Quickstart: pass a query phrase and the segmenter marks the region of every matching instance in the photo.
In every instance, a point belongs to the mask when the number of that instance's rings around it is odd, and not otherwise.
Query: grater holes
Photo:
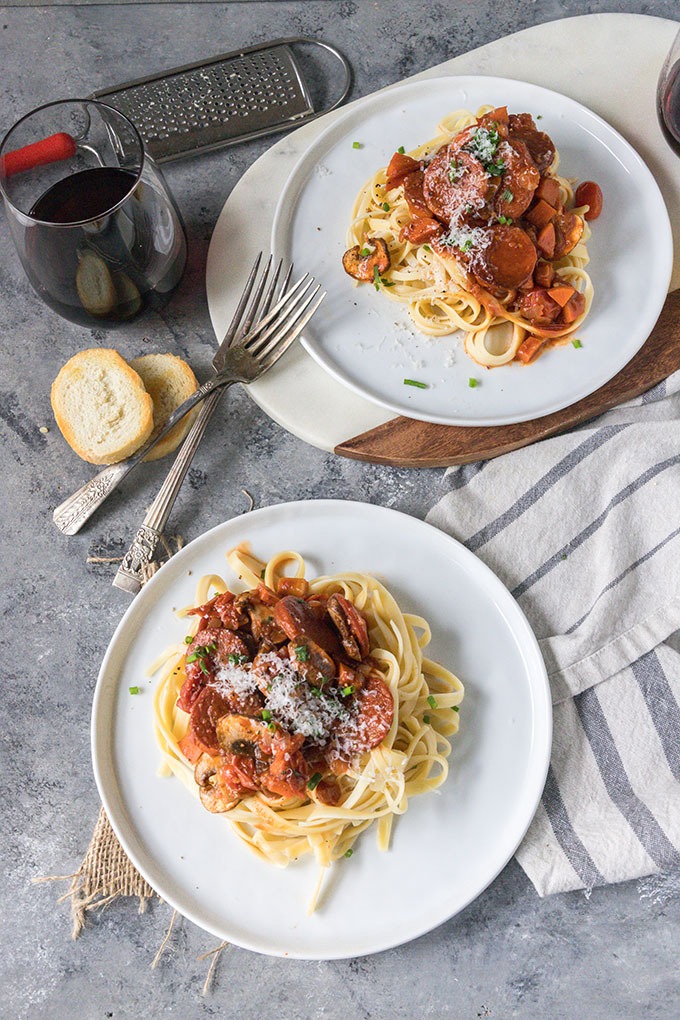
[[[282,54],[267,52],[222,60],[127,87],[109,94],[113,102],[132,119],[147,142],[157,142],[149,148],[151,155],[162,159],[216,145],[270,129],[313,112],[307,97],[302,90],[288,49],[280,48]]]

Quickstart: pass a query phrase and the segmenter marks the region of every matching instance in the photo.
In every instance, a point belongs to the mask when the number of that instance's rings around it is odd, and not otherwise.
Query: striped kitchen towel
[[[642,396],[569,433],[492,460],[449,469],[445,476],[446,493],[430,512],[426,520],[456,537],[490,566],[516,598],[538,637],[549,675],[553,700],[554,742],[548,777],[539,809],[516,857],[540,895],[635,878],[680,867],[680,371]]]

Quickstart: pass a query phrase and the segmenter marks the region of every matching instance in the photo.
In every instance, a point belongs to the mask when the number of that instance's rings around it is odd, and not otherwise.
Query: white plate
[[[632,147],[602,119],[572,99],[531,84],[498,78],[468,76],[424,80],[369,97],[328,128],[299,160],[280,198],[272,230],[272,250],[315,274],[329,294],[307,329],[302,342],[310,354],[337,380],[375,403],[412,418],[450,425],[499,425],[541,417],[573,403],[597,389],[624,367],[647,339],[664,303],[672,269],[672,232],[663,200],[654,178]],[[466,356],[459,336],[435,339],[417,335],[404,308],[369,285],[355,287],[340,264],[353,202],[362,184],[403,144],[407,151],[436,134],[436,126],[445,114],[462,107],[474,110],[485,103],[508,106],[511,112],[529,112],[542,118],[537,125],[551,136],[560,154],[560,172],[567,177],[598,181],[604,193],[604,211],[592,225],[589,269],[596,290],[592,311],[579,333],[584,347],[562,346],[549,351],[528,367],[516,364],[485,371]],[[403,385],[405,376],[428,383],[427,391]],[[468,383],[471,376],[481,381],[473,390]]]
[[[92,746],[95,775],[104,806],[122,846],[153,889],[182,914],[217,937],[262,953],[312,959],[347,958],[375,952],[410,940],[454,916],[492,881],[514,852],[534,815],[545,780],[551,744],[551,705],[545,669],[535,639],[521,611],[498,579],[470,552],[442,532],[408,516],[376,506],[340,501],[306,501],[257,510],[214,528],[173,557],[134,600],[115,633],[100,671],[93,707]],[[313,861],[300,861],[281,871],[259,860],[236,838],[223,818],[208,813],[177,779],[158,777],[159,756],[152,729],[152,682],[144,678],[144,670],[167,644],[182,640],[187,628],[172,612],[192,602],[198,576],[215,571],[233,582],[224,559],[227,549],[246,539],[262,558],[284,548],[298,549],[307,559],[309,576],[353,568],[382,576],[404,609],[425,615],[433,627],[432,655],[457,672],[467,687],[447,780],[440,793],[411,799],[407,814],[396,821],[391,850],[379,853],[372,830],[361,835],[352,858],[338,864],[330,880],[326,905],[311,917],[305,913],[318,873]],[[134,685],[143,688],[138,696],[128,693]]]

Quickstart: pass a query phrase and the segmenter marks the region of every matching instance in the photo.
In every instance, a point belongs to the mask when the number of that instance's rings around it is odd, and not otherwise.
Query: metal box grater
[[[92,98],[105,102],[127,115],[139,131],[151,156],[158,162],[164,162],[296,127],[337,107],[347,96],[351,82],[350,67],[344,56],[328,44],[303,37],[294,37],[217,56],[207,61],[191,64],[94,92]],[[320,47],[341,62],[344,73],[340,96],[322,111],[315,112],[310,93],[292,47],[295,43]]]

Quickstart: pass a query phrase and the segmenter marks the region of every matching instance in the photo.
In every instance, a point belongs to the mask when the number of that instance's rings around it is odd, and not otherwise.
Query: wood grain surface
[[[651,335],[637,354],[614,378],[587,397],[564,409],[534,420],[502,426],[482,427],[459,427],[434,424],[398,417],[346,441],[336,447],[334,452],[347,457],[386,465],[406,467],[441,467],[490,459],[565,431],[644,392],[680,368],[680,290],[676,290],[667,297],[664,307]]]

